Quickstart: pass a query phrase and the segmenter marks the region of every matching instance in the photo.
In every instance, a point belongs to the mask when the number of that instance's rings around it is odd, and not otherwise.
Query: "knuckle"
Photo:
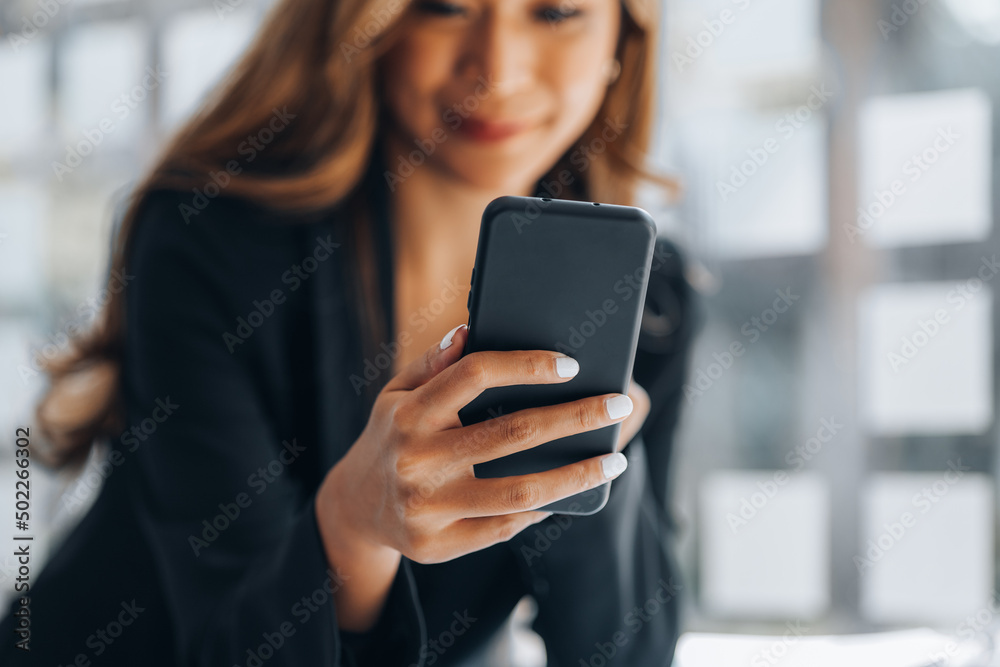
[[[397,485],[396,494],[405,513],[409,516],[419,505],[417,501],[419,498],[419,491],[416,485],[406,479],[406,475],[397,467],[397,477],[401,478]]]
[[[575,491],[588,490],[593,484],[592,477],[587,467],[582,465],[574,465],[569,472],[569,480],[572,487]]]
[[[420,457],[416,455],[411,451],[405,450],[392,453],[391,463],[397,478],[401,483],[407,484],[419,474],[420,466]]]
[[[524,370],[527,376],[537,378],[543,377],[546,373],[545,372],[546,364],[535,355],[530,354],[526,356],[524,363]]]
[[[498,426],[502,440],[507,444],[514,445],[519,445],[531,442],[538,434],[538,428],[534,421],[529,418],[521,416],[512,416],[506,419],[501,420]]]
[[[397,491],[401,500],[408,501],[420,493],[420,483],[422,467],[419,457],[402,454],[396,456],[392,466],[396,481]]]
[[[417,406],[415,402],[407,399],[403,399],[396,402],[392,410],[392,422],[397,430],[404,433],[408,433],[414,430],[418,416]]]
[[[430,375],[434,365],[434,361],[440,350],[438,345],[431,345],[414,363],[418,366],[421,374],[426,377],[426,376]]]
[[[599,425],[599,419],[596,413],[593,405],[589,402],[581,402],[577,404],[575,418],[577,425],[584,430],[591,430],[595,428]]]
[[[406,503],[406,507],[411,510],[415,510],[425,507],[432,498],[436,488],[431,478],[424,472],[425,468],[415,465],[397,466],[397,475],[400,479],[399,486],[399,498]]]
[[[505,502],[509,509],[518,510],[522,510],[529,509],[538,503],[541,498],[541,491],[537,484],[532,481],[522,480],[509,485],[506,490]]]
[[[489,379],[489,370],[486,362],[481,354],[472,354],[462,358],[458,363],[460,364],[460,376],[463,381],[474,386],[486,386]]]

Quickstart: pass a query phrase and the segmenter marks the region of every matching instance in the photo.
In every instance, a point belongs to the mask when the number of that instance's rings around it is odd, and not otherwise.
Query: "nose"
[[[483,12],[470,31],[458,69],[459,76],[468,76],[472,81],[482,77],[489,83],[491,93],[501,98],[513,96],[525,89],[532,79],[535,53],[530,37],[530,29],[517,21],[515,16],[504,15],[500,2]]]

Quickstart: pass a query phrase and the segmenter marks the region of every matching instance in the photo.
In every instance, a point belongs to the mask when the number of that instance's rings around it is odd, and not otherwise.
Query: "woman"
[[[630,398],[613,394],[504,416],[462,428],[456,411],[487,386],[568,381],[573,360],[548,350],[463,355],[465,304],[482,208],[499,194],[541,194],[630,204],[650,135],[656,8],[652,2],[601,0],[541,4],[534,0],[463,0],[459,3],[286,0],[276,7],[229,82],[178,135],[134,197],[117,238],[113,268],[135,277],[107,306],[101,326],[52,369],[53,387],[38,410],[56,464],[82,461],[94,440],[108,439],[113,469],[92,509],[59,549],[32,588],[31,655],[11,650],[4,665],[31,656],[31,664],[210,665],[459,665],[483,648],[524,594],[538,601],[535,630],[544,638],[550,665],[669,665],[676,637],[679,586],[667,551],[666,472],[689,336],[688,293],[675,252],[661,243],[650,287]],[[519,478],[475,480],[471,464],[622,420],[622,452]],[[616,477],[607,506],[594,516],[568,518],[535,511],[551,501],[598,487]]]

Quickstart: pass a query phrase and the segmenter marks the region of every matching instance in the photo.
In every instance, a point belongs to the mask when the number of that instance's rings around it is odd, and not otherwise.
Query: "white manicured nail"
[[[618,452],[606,457],[602,461],[602,465],[603,473],[606,479],[611,479],[616,477],[622,473],[627,467],[627,459],[622,453]]]
[[[556,372],[559,377],[564,378],[573,377],[578,374],[580,367],[578,362],[574,359],[570,357],[556,357]]]
[[[626,395],[619,395],[607,399],[605,403],[606,408],[609,418],[616,419],[629,415],[633,409],[633,404],[630,398]]]
[[[458,330],[467,325],[463,324],[454,328],[447,333],[443,338],[440,343],[440,349],[442,350],[446,349],[452,345],[452,340],[455,334]]]

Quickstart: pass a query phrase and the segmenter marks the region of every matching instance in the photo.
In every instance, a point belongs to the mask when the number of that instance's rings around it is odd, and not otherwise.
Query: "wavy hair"
[[[281,212],[316,211],[339,205],[347,205],[355,232],[347,257],[355,257],[359,293],[356,301],[367,347],[385,331],[378,305],[370,210],[360,193],[364,175],[383,124],[377,65],[406,25],[400,20],[409,7],[409,0],[282,0],[272,8],[253,42],[225,80],[209,95],[201,109],[180,128],[130,195],[112,252],[111,270],[123,271],[130,240],[148,195],[156,189],[174,189],[186,192],[203,186],[236,155],[241,142],[267,125],[277,110],[289,109],[295,116],[248,168],[231,176],[226,193]],[[576,194],[560,196],[632,205],[639,181],[648,180],[674,191],[673,180],[646,170],[645,160],[651,138],[656,92],[657,41],[660,9],[658,0],[622,0],[622,26],[616,53],[622,70],[610,87],[592,124],[542,179],[552,182],[566,168],[579,188]],[[62,354],[42,363],[51,381],[36,410],[37,424],[48,443],[39,455],[52,466],[82,464],[96,439],[118,435],[125,425],[119,379],[125,336],[124,292],[112,293],[90,330],[76,337]],[[622,133],[609,143],[602,140],[603,118],[621,118]],[[590,152],[585,165],[572,157],[574,148],[600,144],[602,150]]]

